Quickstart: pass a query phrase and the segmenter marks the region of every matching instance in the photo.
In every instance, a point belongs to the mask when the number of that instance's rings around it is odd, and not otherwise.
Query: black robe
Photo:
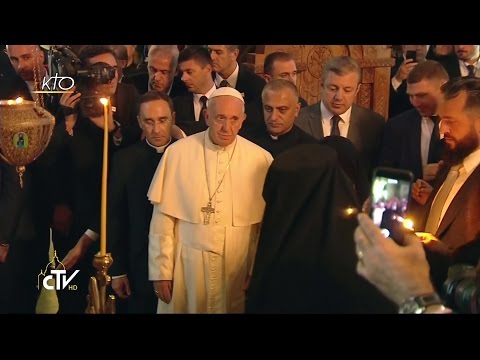
[[[128,313],[156,313],[158,299],[155,295],[152,282],[148,279],[148,258],[149,228],[153,210],[153,206],[147,198],[147,193],[152,179],[163,153],[159,153],[144,141],[120,151],[114,156],[109,184],[108,211],[108,245],[114,261],[109,273],[113,276],[127,274],[132,293],[128,300]]]
[[[355,252],[353,233],[357,223],[355,217],[345,215],[345,209],[360,207],[353,192],[351,182],[338,165],[336,152],[325,145],[309,143],[284,152],[274,159],[266,178],[263,194],[266,204],[266,208],[250,285],[247,295],[247,312],[254,313],[372,313],[395,312],[396,308],[371,285],[356,273],[357,258]]]
[[[285,134],[281,135],[276,139],[272,138],[265,127],[258,129],[256,133],[251,136],[247,136],[248,139],[266,150],[271,153],[272,156],[275,157],[282,152],[298,145],[304,144],[317,143],[318,141],[312,136],[306,133],[302,130],[294,125],[290,131]]]

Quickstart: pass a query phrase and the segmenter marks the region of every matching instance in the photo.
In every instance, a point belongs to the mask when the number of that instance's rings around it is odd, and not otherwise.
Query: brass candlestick
[[[109,269],[113,262],[112,256],[108,253],[104,256],[97,253],[94,258],[93,265],[97,270],[95,277],[91,276],[89,283],[89,295],[87,296],[88,304],[86,311],[87,314],[115,314],[115,297],[112,295],[107,296],[106,292],[107,288],[111,282],[111,277],[107,274]]]

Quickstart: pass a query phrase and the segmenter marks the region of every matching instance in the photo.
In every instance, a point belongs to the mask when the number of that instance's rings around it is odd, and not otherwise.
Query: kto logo
[[[41,91],[34,91],[34,93],[59,93],[74,92],[71,90],[75,85],[73,77],[63,76],[59,76],[58,73],[53,76],[48,78],[44,77],[42,82],[42,86]]]
[[[68,290],[77,290],[78,286],[74,284],[70,284],[74,277],[78,274],[80,270],[75,270],[71,276],[67,278],[67,272],[63,263],[59,260],[55,251],[54,255],[52,259],[47,265],[43,271],[42,269],[38,275],[37,284],[37,289],[40,290],[40,283],[47,290],[64,290],[68,285]],[[60,269],[58,269],[55,265],[56,262],[58,262]],[[49,267],[52,270],[48,270]],[[50,275],[46,274],[50,273]]]

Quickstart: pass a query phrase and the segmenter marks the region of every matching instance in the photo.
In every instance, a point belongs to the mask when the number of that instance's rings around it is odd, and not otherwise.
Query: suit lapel
[[[309,124],[311,131],[312,134],[315,138],[322,139],[324,136],[322,124],[322,116],[320,108],[320,103],[318,103],[318,106],[314,106],[312,110],[309,114]]]
[[[463,207],[467,203],[467,199],[471,194],[471,188],[477,186],[480,182],[480,166],[478,166],[462,186],[453,199],[448,208],[442,220],[436,233],[436,237],[441,237],[443,232],[445,231],[456,217],[458,213]]]

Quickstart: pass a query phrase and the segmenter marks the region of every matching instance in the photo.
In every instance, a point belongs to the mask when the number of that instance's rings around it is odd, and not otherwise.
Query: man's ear
[[[237,47],[232,53],[234,54],[235,60],[237,60],[239,55],[239,50]]]
[[[270,82],[272,80],[272,76],[268,74],[264,74],[264,78],[266,82]]]

